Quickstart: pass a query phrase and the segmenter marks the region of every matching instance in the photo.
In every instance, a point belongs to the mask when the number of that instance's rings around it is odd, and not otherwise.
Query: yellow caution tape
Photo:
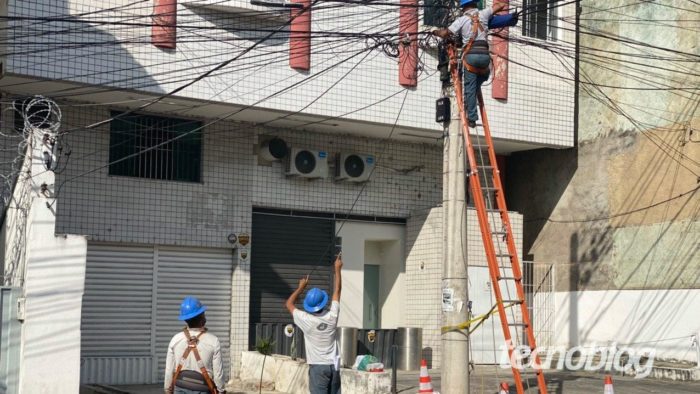
[[[497,306],[498,305],[494,305],[489,312],[478,316],[470,320],[464,322],[457,325],[447,326],[443,326],[441,329],[442,333],[453,331],[458,331],[462,330],[469,329],[473,323],[478,323],[473,330],[468,331],[470,333],[474,332],[479,325],[489,317],[497,313],[498,313]],[[508,308],[518,304],[516,303],[511,303],[503,307]]]

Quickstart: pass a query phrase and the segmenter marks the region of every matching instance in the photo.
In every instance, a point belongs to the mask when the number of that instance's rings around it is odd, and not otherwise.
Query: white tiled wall
[[[73,150],[67,167],[57,178],[59,204],[57,232],[87,235],[93,240],[112,242],[139,243],[228,248],[227,235],[232,232],[251,231],[251,210],[253,206],[345,213],[355,204],[352,214],[407,218],[412,210],[434,206],[441,201],[442,149],[436,145],[422,145],[335,135],[260,128],[248,124],[223,122],[205,130],[203,141],[203,172],[201,183],[162,181],[108,175],[109,149],[109,126],[72,132],[65,137]],[[369,183],[364,187],[360,184],[335,183],[328,179],[310,181],[285,177],[281,163],[274,163],[270,166],[258,165],[254,150],[260,134],[280,136],[294,146],[338,152],[342,151],[375,154],[378,165]],[[232,316],[232,365],[236,365],[240,350],[247,350],[248,330],[250,267],[248,263],[239,262],[234,270]],[[89,109],[72,102],[62,102],[64,122],[67,126],[87,124],[110,115],[105,108]]]
[[[250,229],[251,206],[269,207],[406,218],[411,210],[433,206],[441,201],[441,149],[438,145],[416,144],[337,135],[264,128],[242,123],[222,122],[205,129],[203,144],[202,183],[164,181],[108,175],[109,149],[109,125],[93,130],[81,130],[70,133],[65,138],[73,149],[66,170],[58,176],[58,196],[64,201],[58,213],[58,232],[90,235],[92,239],[102,241],[154,243],[215,247],[229,247],[227,235],[232,232]],[[286,178],[282,163],[276,162],[270,166],[258,165],[254,150],[260,134],[280,136],[293,146],[328,151],[332,156],[336,151],[375,154],[377,166],[368,184],[334,183],[330,178],[315,180]],[[71,125],[83,124],[108,117],[110,112],[104,109],[77,109],[70,103],[63,103],[64,123]]]
[[[10,0],[12,16],[43,17],[70,14],[81,15],[79,23],[26,20],[11,21],[11,41],[16,45],[8,65],[8,72],[103,86],[142,90],[156,94],[169,92],[222,63],[233,58],[277,28],[288,16],[288,12],[270,8],[256,15],[244,10],[228,8],[228,12],[197,6],[207,3],[248,7],[247,0],[179,1],[177,50],[165,51],[150,45],[152,3],[127,0],[106,0],[98,2],[83,0]],[[398,7],[332,3],[321,3],[312,12],[313,47],[311,73],[296,72],[288,67],[287,33],[278,34],[209,77],[186,88],[178,94],[185,97],[264,107],[285,111],[299,111],[326,116],[337,116],[376,103],[368,108],[346,115],[347,119],[392,124],[403,99],[402,88],[398,83],[398,61],[379,50],[363,52],[367,46],[365,38],[338,36],[338,33],[396,33],[398,28]],[[552,54],[549,50],[512,41],[510,45],[510,95],[507,103],[490,100],[490,87],[484,87],[494,137],[554,146],[571,146],[573,142],[573,90],[571,61],[565,56]],[[417,88],[409,90],[399,125],[439,131],[439,125],[434,122],[434,101],[440,94],[434,51],[421,51],[420,58],[423,64]],[[570,51],[573,41],[571,27],[567,25],[556,45]],[[303,81],[300,85],[272,97],[273,93]],[[563,9],[562,15],[571,15],[572,5]],[[519,27],[510,31],[517,39]]]
[[[423,349],[431,348],[432,356],[424,352],[424,357],[432,359],[432,368],[440,368],[441,358],[441,292],[443,249],[443,226],[442,207],[414,211],[407,223],[406,242],[407,246],[406,255],[406,322],[408,326],[423,328]],[[475,210],[469,209],[467,213],[467,259],[469,266],[487,266]],[[522,215],[511,212],[510,216],[519,254],[522,249]]]

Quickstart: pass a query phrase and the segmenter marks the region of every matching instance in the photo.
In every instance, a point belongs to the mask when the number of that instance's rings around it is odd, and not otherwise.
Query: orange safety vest
[[[211,394],[217,394],[218,392],[215,384],[209,375],[198,351],[197,346],[199,339],[207,330],[206,328],[202,328],[202,332],[195,337],[191,336],[187,327],[186,326],[183,330],[188,342],[188,347],[183,354],[173,375],[171,386],[168,390],[172,393],[174,390],[175,383],[184,366],[184,364],[190,353],[194,354],[198,366]]]
[[[469,65],[466,60],[466,56],[471,49],[473,45],[479,31],[485,31],[479,19],[479,16],[478,12],[471,15],[472,27],[472,33],[470,39],[463,49],[462,54],[462,63],[466,70],[475,74],[483,75],[489,72],[489,67],[479,68]]]

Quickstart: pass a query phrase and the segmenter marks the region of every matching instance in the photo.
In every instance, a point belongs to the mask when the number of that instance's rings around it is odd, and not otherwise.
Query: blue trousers
[[[467,110],[468,119],[472,121],[476,121],[480,118],[478,116],[477,95],[477,91],[484,82],[488,80],[490,72],[482,75],[469,72],[465,68],[463,80],[464,88],[463,87]],[[467,63],[472,66],[478,68],[488,68],[490,63],[490,56],[487,54],[467,54],[466,59]]]
[[[313,365],[309,365],[309,386],[310,394],[341,394],[340,372],[336,370],[333,365]]]

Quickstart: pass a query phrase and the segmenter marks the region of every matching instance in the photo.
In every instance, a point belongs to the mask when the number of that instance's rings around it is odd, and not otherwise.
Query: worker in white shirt
[[[181,304],[179,320],[186,322],[187,326],[172,338],[168,347],[165,370],[165,392],[169,394],[218,394],[225,393],[225,383],[223,377],[223,368],[220,343],[217,337],[207,331],[205,312],[207,308],[197,298],[189,296],[184,298]]]
[[[341,394],[341,387],[339,365],[339,352],[336,334],[336,330],[339,313],[339,305],[342,282],[341,278],[342,260],[339,253],[334,263],[335,275],[334,289],[330,308],[326,308],[329,296],[326,292],[317,288],[313,288],[307,292],[303,303],[305,311],[301,311],[295,307],[296,300],[308,285],[309,279],[308,275],[300,280],[299,285],[286,302],[286,307],[292,315],[295,324],[301,329],[304,334],[306,361],[309,366],[309,388],[311,394]]]

